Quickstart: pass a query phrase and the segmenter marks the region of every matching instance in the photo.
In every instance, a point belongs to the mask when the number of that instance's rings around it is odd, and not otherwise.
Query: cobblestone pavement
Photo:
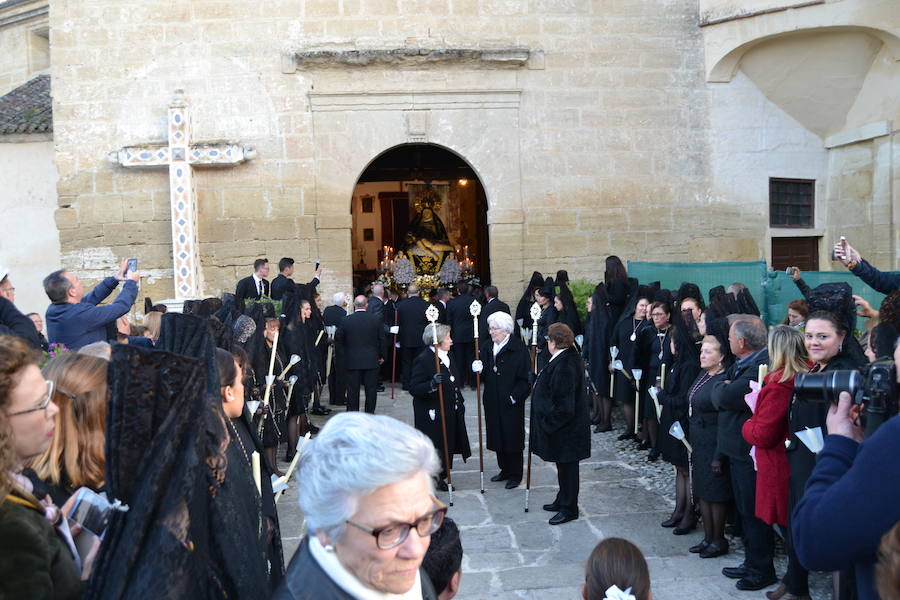
[[[460,599],[486,598],[581,598],[580,588],[584,578],[584,562],[597,542],[607,536],[624,537],[634,542],[644,552],[650,566],[654,600],[743,598],[757,600],[765,597],[762,592],[742,592],[720,573],[722,567],[739,565],[744,558],[739,539],[732,541],[732,553],[724,557],[704,560],[686,550],[703,539],[700,530],[678,537],[659,525],[674,508],[674,468],[662,461],[648,463],[645,452],[638,451],[633,443],[615,441],[621,426],[608,433],[592,434],[592,457],[580,464],[580,519],[556,527],[546,523],[551,515],[540,508],[553,500],[557,491],[555,467],[533,456],[530,512],[524,513],[525,486],[507,491],[502,483],[491,483],[488,478],[498,471],[493,453],[485,451],[485,494],[480,494],[477,423],[474,392],[466,391],[467,424],[474,455],[464,464],[457,458],[454,462],[454,505],[448,514],[460,525],[464,553]],[[292,556],[305,529],[297,503],[296,487],[291,487],[278,504],[286,561]],[[389,388],[379,395],[377,412],[412,424],[412,397],[398,388],[392,401]],[[825,600],[828,580],[824,575],[813,576],[813,598]],[[785,573],[785,560],[782,551],[776,566],[779,575]],[[322,425],[325,418],[313,417],[315,423]],[[448,500],[446,492],[439,495],[444,502]]]

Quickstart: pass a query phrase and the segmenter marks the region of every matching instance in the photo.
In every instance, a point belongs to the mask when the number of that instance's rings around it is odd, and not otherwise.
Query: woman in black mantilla
[[[287,381],[277,379],[287,364],[284,336],[280,332],[280,321],[273,316],[260,317],[258,327],[248,343],[248,353],[251,370],[248,374],[251,387],[250,397],[260,401],[253,415],[253,425],[261,440],[264,450],[264,455],[274,473],[281,475],[277,467],[277,452],[279,444],[285,436],[286,391]],[[274,366],[272,372],[276,379],[272,384],[268,398],[268,407],[264,403],[267,377],[273,350],[273,343],[277,332],[279,334],[278,347],[275,352]]]
[[[643,370],[641,381],[641,418],[644,430],[641,449],[651,449],[647,459],[652,462],[658,459],[660,453],[657,445],[658,439],[659,423],[654,401],[649,393],[649,387],[659,384],[660,370],[663,363],[671,364],[671,357],[669,353],[671,306],[669,302],[664,300],[657,300],[650,305],[649,314],[653,326],[643,330],[638,340],[638,362]]]
[[[259,569],[269,581],[268,592],[273,591],[278,586],[284,573],[284,563],[277,512],[271,482],[271,471],[262,464],[260,481],[261,489],[257,491],[252,472],[252,453],[261,451],[262,447],[250,424],[249,413],[245,410],[243,382],[244,376],[241,360],[246,356],[236,356],[222,349],[216,349],[216,360],[223,408],[229,433],[229,444],[226,450],[227,468],[225,480],[217,496],[237,508],[235,516],[243,521],[234,528],[218,533],[225,538],[232,537],[230,543],[236,548],[241,546],[248,561],[239,567],[253,574],[253,579],[258,581],[261,577]],[[231,536],[233,531],[245,533],[255,531],[256,536],[248,538],[239,538]],[[255,594],[258,590],[245,590],[245,593]],[[246,597],[239,592],[238,598]]]
[[[292,294],[285,296],[284,309],[284,337],[286,352],[300,357],[300,362],[292,367],[288,377],[292,374],[299,376],[287,407],[287,447],[286,460],[291,460],[295,452],[297,442],[307,432],[318,433],[319,429],[311,424],[308,417],[309,403],[318,380],[319,366],[319,354],[315,346],[315,334],[312,323],[312,302]]]
[[[699,358],[699,351],[692,337],[688,320],[693,321],[693,315],[689,313],[675,316],[676,324],[671,336],[670,349],[674,360],[672,366],[667,369],[665,387],[658,392],[658,400],[662,407],[660,419],[660,429],[661,433],[658,444],[663,459],[673,465],[676,471],[675,478],[676,505],[671,517],[661,524],[665,527],[674,527],[674,534],[680,535],[690,532],[696,527],[696,523],[690,490],[690,472],[689,457],[685,445],[669,433],[671,427],[676,422],[680,424],[686,436],[689,430],[688,411],[688,394],[700,371]]]
[[[532,325],[532,321],[530,315],[530,309],[535,301],[535,293],[544,285],[544,278],[540,272],[534,271],[525,290],[516,307],[516,311],[514,316],[516,324],[523,329],[530,329]]]
[[[637,368],[637,340],[641,337],[643,330],[651,326],[647,317],[652,289],[644,286],[639,286],[638,290],[623,312],[628,318],[621,319],[613,329],[610,346],[615,346],[619,351],[616,359],[622,362],[622,370],[615,369],[610,365],[610,370],[614,372],[614,390],[613,399],[622,405],[625,422],[624,432],[617,437],[619,441],[638,438],[634,430],[635,412],[638,408],[635,403],[635,387],[631,369]]]
[[[547,347],[547,335],[550,326],[558,321],[558,312],[554,304],[555,292],[555,286],[552,278],[548,277],[543,286],[534,292],[535,301],[537,301],[541,308],[541,314],[537,322],[537,363],[539,372],[549,361],[550,357],[550,353]]]
[[[449,467],[452,468],[453,456],[459,453],[465,462],[472,454],[465,424],[465,409],[464,400],[457,384],[459,380],[457,366],[452,363],[449,349],[452,344],[449,327],[441,324],[427,325],[423,334],[424,350],[416,357],[412,367],[409,392],[413,395],[414,426],[432,440],[442,464],[442,470],[436,485],[441,491],[447,491],[448,487],[445,481],[448,465],[444,464],[444,449],[442,425],[438,386],[442,386],[444,407],[446,411],[446,429],[448,444]],[[438,352],[441,373],[435,373],[434,351]],[[434,343],[435,331],[438,343],[436,349]]]

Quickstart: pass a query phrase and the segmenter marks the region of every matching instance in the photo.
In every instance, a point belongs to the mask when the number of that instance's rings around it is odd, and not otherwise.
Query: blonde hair
[[[796,328],[785,325],[779,325],[774,327],[769,337],[768,345],[769,359],[770,363],[769,367],[772,372],[781,371],[780,383],[791,380],[799,373],[808,371],[808,362],[809,358],[803,334]]]
[[[143,324],[148,330],[153,341],[158,340],[160,334],[162,313],[156,311],[152,311],[145,314],[143,320]]]
[[[44,369],[44,376],[55,384],[53,402],[60,408],[55,420],[56,430],[49,448],[42,454],[32,460],[30,466],[41,479],[53,485],[68,485],[76,489],[83,486],[96,490],[103,487],[105,479],[105,426],[107,410],[107,376],[108,362],[100,358],[74,353],[68,353],[55,357]]]

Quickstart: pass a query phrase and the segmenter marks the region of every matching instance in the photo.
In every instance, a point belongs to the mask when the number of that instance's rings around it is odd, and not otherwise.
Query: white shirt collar
[[[553,354],[548,362],[548,364],[567,349],[568,348],[560,348],[562,349],[557,349],[555,353]]]
[[[262,281],[262,278],[260,277],[254,272],[252,275],[252,276],[258,287],[259,282]]]
[[[438,356],[442,364],[449,369],[450,367],[449,351],[437,349]],[[431,346],[432,351],[434,351],[435,347]]]
[[[417,571],[415,581],[411,589],[403,594],[393,594],[371,589],[362,584],[357,578],[344,567],[333,550],[326,550],[322,545],[317,536],[309,535],[309,545],[311,554],[314,559],[336,585],[356,599],[361,600],[422,600],[422,588],[419,570]]]
[[[493,343],[493,355],[496,356],[507,344],[512,336],[512,334],[508,334],[504,341],[499,344]]]

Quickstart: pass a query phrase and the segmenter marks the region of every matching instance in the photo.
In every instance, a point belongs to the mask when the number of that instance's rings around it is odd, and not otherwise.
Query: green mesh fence
[[[662,263],[629,261],[627,268],[629,277],[636,277],[643,285],[658,280],[663,288],[677,290],[683,282],[695,283],[704,295],[704,302],[708,302],[708,293],[711,288],[721,285],[726,288],[735,281],[746,285],[763,314],[763,319],[767,319],[763,284],[766,274],[766,265],[764,261],[744,262],[692,263]]]
[[[627,266],[629,276],[635,277],[643,284],[659,280],[663,288],[676,290],[684,282],[696,283],[704,294],[704,301],[708,301],[708,290],[720,284],[727,288],[731,283],[740,282],[746,285],[760,308],[762,318],[770,325],[778,324],[785,318],[788,303],[802,295],[792,279],[784,271],[768,272],[765,261],[702,263],[663,263],[630,261]],[[884,297],[847,270],[831,271],[803,272],[802,278],[812,288],[827,282],[846,282],[852,287],[853,293],[862,297],[877,309]]]

